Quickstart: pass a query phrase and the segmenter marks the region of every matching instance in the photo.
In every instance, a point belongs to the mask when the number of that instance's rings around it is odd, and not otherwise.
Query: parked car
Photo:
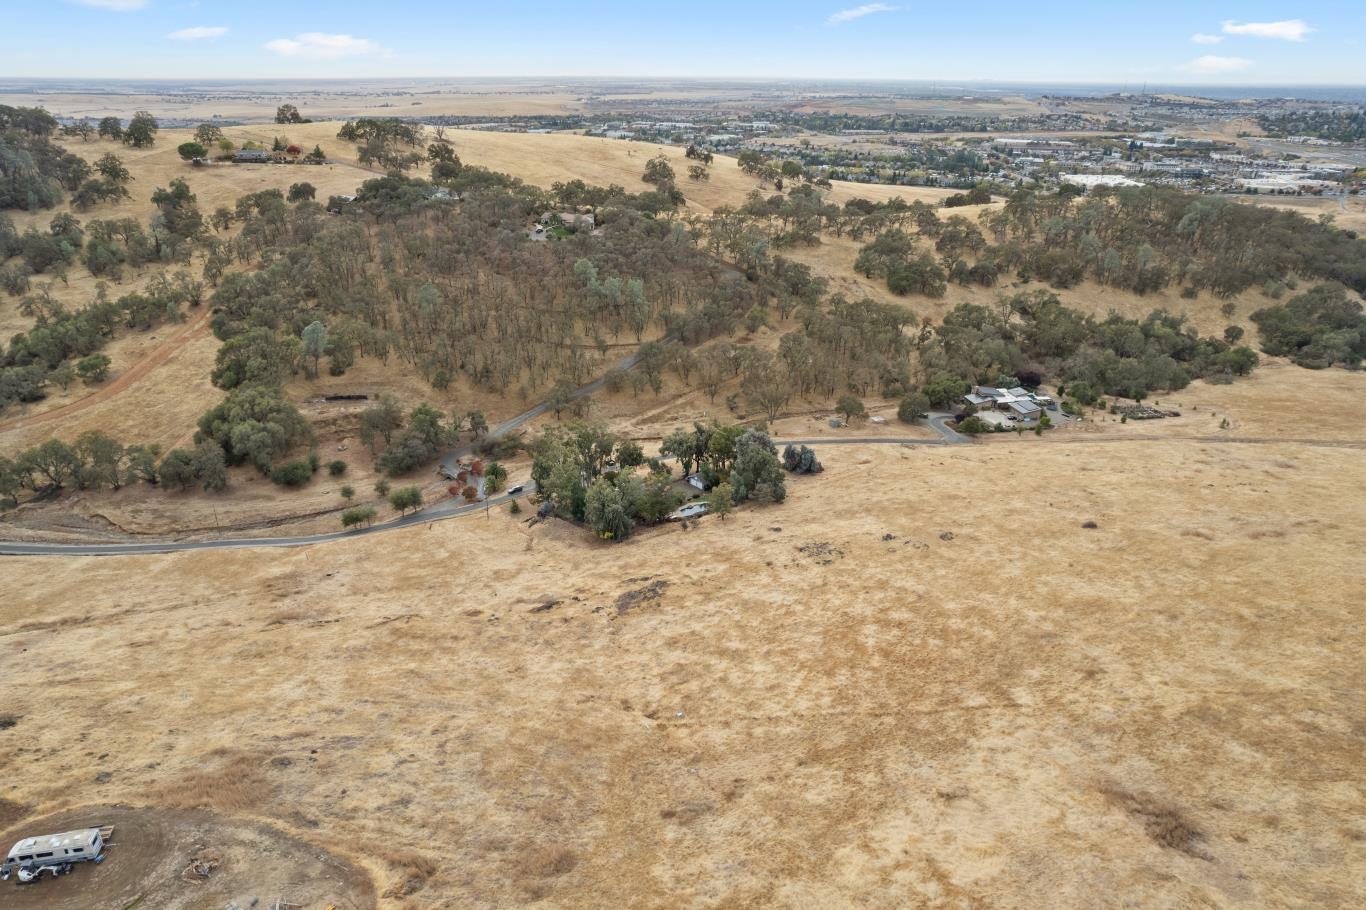
[[[693,502],[678,509],[669,515],[669,520],[675,521],[688,519],[701,516],[709,510],[709,504],[706,502]]]
[[[507,490],[507,495],[516,495],[522,493],[525,489],[524,485],[519,484],[512,487]]]

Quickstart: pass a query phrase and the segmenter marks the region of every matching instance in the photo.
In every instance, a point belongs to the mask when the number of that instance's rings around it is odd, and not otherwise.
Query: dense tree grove
[[[1251,318],[1259,326],[1263,351],[1272,355],[1289,357],[1298,365],[1318,369],[1340,364],[1356,369],[1366,357],[1366,316],[1361,303],[1350,299],[1341,285],[1320,285],[1283,303],[1254,312]]]
[[[578,421],[548,429],[531,447],[533,458],[531,475],[541,495],[561,517],[587,524],[603,539],[623,540],[639,525],[663,522],[684,500],[667,465],[659,459],[645,460],[638,444],[618,438],[600,424]],[[664,439],[660,450],[661,456],[678,460],[685,474],[701,471],[706,486],[714,492],[721,488],[732,504],[749,500],[779,502],[787,495],[776,449],[765,432],[738,425],[698,424],[690,430],[679,429]],[[636,468],[646,467],[643,476]]]
[[[305,201],[290,210],[277,195],[258,194],[234,213],[243,226],[228,252],[244,263],[268,256],[269,264],[259,272],[227,274],[213,296],[215,332],[225,341],[260,328],[298,339],[309,324],[321,318],[327,333],[325,350],[335,365],[339,350],[383,358],[395,355],[414,364],[433,385],[444,386],[457,376],[494,391],[543,391],[561,380],[575,387],[599,372],[608,343],[627,337],[677,333],[696,341],[732,330],[768,288],[751,287],[706,254],[683,227],[650,218],[617,203],[632,197],[608,195],[596,210],[604,229],[597,236],[575,235],[551,244],[526,243],[525,223],[545,209],[564,202],[532,188],[482,182],[476,168],[462,169],[460,205],[431,196],[429,183],[393,175],[366,182],[346,217],[323,220],[317,207]],[[663,344],[645,364],[652,383],[676,355],[672,346]],[[573,197],[579,189],[569,185],[562,193]]]
[[[1021,377],[1055,377],[1073,387],[1081,382],[1103,394],[1142,399],[1152,390],[1181,389],[1196,377],[1230,377],[1248,374],[1259,360],[1251,349],[1233,346],[1220,338],[1202,337],[1179,316],[1159,310],[1139,321],[1112,313],[1102,321],[1065,307],[1048,291],[1022,292],[1002,299],[996,307],[961,304],[948,313],[920,357],[926,373],[940,379],[995,384]],[[923,390],[936,405],[934,392],[942,394],[943,385]]]
[[[1046,281],[1056,287],[1069,287],[1088,277],[1108,286],[1144,293],[1176,284],[1225,297],[1293,275],[1336,280],[1360,292],[1366,290],[1366,242],[1326,221],[1312,221],[1295,212],[1239,204],[1215,197],[1195,196],[1159,186],[1095,191],[1084,198],[1021,189],[1010,196],[1001,210],[984,214],[981,222],[991,241],[969,234],[946,249],[943,230],[935,236],[936,251],[991,266],[997,273],[1013,272],[1021,279]],[[954,262],[946,262],[951,280],[977,280]]]
[[[64,192],[75,192],[91,173],[90,166],[82,157],[69,153],[49,140],[57,128],[57,122],[48,112],[39,108],[23,108],[0,105],[0,210],[13,208],[32,211],[53,207],[62,200]]]
[[[1025,188],[1013,192],[1000,209],[984,211],[976,222],[959,214],[944,218],[923,202],[849,200],[842,207],[823,202],[814,187],[804,186],[786,195],[764,196],[756,191],[740,209],[718,208],[705,224],[712,244],[743,267],[763,258],[771,248],[793,243],[818,243],[822,231],[866,241],[854,267],[863,274],[885,280],[894,293],[942,297],[949,282],[994,288],[1007,274],[1067,289],[1086,279],[1141,294],[1176,285],[1225,297],[1295,275],[1335,280],[1359,292],[1366,291],[1366,241],[1323,220],[1313,222],[1296,212],[1239,204],[1216,197],[1198,196],[1163,187],[1098,189],[1084,197]],[[963,196],[963,204],[980,201],[985,194],[976,190]]]
[[[159,210],[145,229],[137,219],[92,220],[84,226],[74,215],[65,212],[53,218],[46,232],[31,228],[20,236],[7,216],[0,214],[0,261],[17,255],[21,260],[0,265],[0,288],[14,296],[28,292],[32,275],[51,272],[64,279],[66,266],[79,257],[95,277],[121,279],[123,266],[138,267],[150,261],[188,262],[192,245],[204,236],[205,226],[194,195],[183,180],[176,179],[166,188],[157,188],[151,197]],[[96,167],[101,177],[83,179],[72,198],[73,207],[84,209],[98,202],[129,196],[124,184],[130,178],[120,159],[110,154],[98,160]]]

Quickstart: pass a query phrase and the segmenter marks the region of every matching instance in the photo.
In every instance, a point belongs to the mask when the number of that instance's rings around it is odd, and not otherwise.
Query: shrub
[[[510,514],[515,515],[521,514],[522,510],[517,500],[514,499],[510,501],[508,510]]]
[[[273,468],[270,473],[270,478],[272,482],[278,485],[290,487],[299,487],[311,479],[313,472],[308,462],[303,460],[296,460]]]
[[[975,415],[970,415],[958,424],[958,431],[966,434],[973,435],[992,431],[992,425]]]
[[[76,363],[76,372],[86,383],[99,383],[105,381],[108,377],[111,360],[106,354],[96,353],[83,358]]]
[[[328,463],[328,471],[330,475],[335,477],[343,475],[347,468],[346,462],[342,460],[334,460]]]
[[[782,456],[784,468],[789,472],[801,474],[809,474],[820,473],[823,469],[813,450],[803,444],[799,447],[789,444],[785,448]]]
[[[898,406],[897,416],[899,421],[906,424],[911,424],[917,419],[927,417],[929,409],[929,400],[923,393],[913,392],[902,399]]]
[[[420,488],[416,486],[409,486],[400,488],[391,493],[388,498],[391,507],[403,514],[410,510],[415,510],[422,505],[422,494]]]
[[[378,515],[375,508],[371,506],[360,506],[344,510],[341,515],[341,523],[345,529],[360,524],[370,525]]]
[[[193,453],[184,449],[174,449],[165,456],[160,465],[158,473],[162,483],[170,487],[174,487],[183,491],[188,489],[195,483],[196,477]]]
[[[390,489],[390,485],[387,480],[381,479],[374,486],[375,493],[379,496],[384,497],[388,496]]]
[[[844,415],[846,425],[857,420],[861,420],[867,418],[867,411],[861,400],[855,396],[846,394],[839,398],[836,407],[837,412]]]
[[[718,516],[724,521],[726,515],[733,511],[734,505],[734,491],[730,484],[724,482],[719,484],[710,491],[707,497],[707,501],[710,513]]]
[[[355,494],[355,488],[349,485],[343,485],[340,489],[340,494],[344,499],[349,500],[353,498]]]

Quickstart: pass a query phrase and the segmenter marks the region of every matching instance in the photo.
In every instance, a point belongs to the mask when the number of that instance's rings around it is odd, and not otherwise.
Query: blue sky
[[[251,78],[530,76],[630,76],[865,78],[1183,84],[1366,84],[1366,2],[1236,2],[1216,4],[1159,0],[1123,5],[1080,0],[957,3],[766,0],[650,2],[457,2],[453,0],[274,0],[2,0],[0,77]]]

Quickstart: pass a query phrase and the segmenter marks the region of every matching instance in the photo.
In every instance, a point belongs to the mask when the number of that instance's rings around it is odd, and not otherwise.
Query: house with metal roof
[[[982,386],[976,386],[973,390],[963,397],[963,401],[980,410],[984,408],[1005,411],[1026,420],[1036,420],[1042,416],[1043,406],[1051,400],[1046,396],[1040,397],[1019,386],[1007,389]]]

